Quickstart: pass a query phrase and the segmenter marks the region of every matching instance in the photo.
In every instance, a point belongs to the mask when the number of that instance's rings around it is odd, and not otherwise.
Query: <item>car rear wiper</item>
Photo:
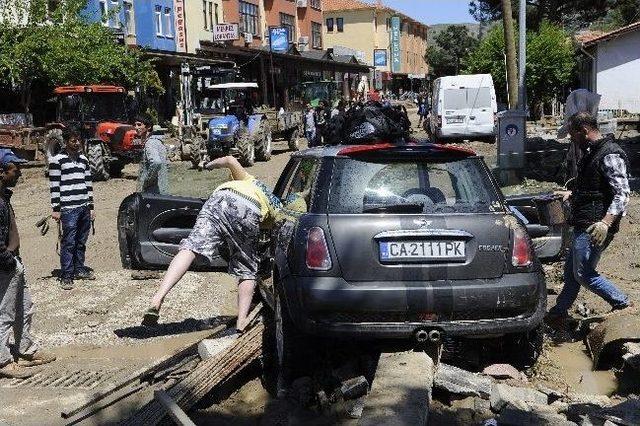
[[[397,204],[389,204],[367,207],[363,208],[363,213],[422,213],[424,209],[424,203],[399,203]]]

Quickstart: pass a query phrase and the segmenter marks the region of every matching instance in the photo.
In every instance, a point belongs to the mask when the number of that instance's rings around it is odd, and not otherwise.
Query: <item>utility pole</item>
[[[505,39],[507,70],[507,80],[509,103],[510,110],[511,109],[515,108],[518,97],[518,80],[516,58],[515,39],[512,15],[512,9],[511,0],[502,0],[503,12],[504,40]]]
[[[526,0],[520,0],[519,5],[519,52],[518,56],[519,62],[519,84],[518,89],[519,93],[518,102],[518,109],[525,112],[527,108],[526,79],[526,33],[527,29],[526,22]]]

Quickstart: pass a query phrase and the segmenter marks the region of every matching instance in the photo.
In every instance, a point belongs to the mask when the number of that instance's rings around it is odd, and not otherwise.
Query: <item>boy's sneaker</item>
[[[74,276],[74,279],[81,280],[94,280],[96,279],[95,275],[92,270],[88,268],[84,268],[77,271],[76,272]]]
[[[61,278],[59,281],[61,289],[66,290],[71,290],[74,288],[74,284],[73,279],[69,278]]]
[[[30,370],[21,366],[14,362],[10,362],[0,368],[0,378],[20,379],[24,379],[32,376],[38,371]]]

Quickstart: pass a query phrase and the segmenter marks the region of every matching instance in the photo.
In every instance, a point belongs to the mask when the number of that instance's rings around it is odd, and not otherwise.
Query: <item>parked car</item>
[[[433,144],[379,145],[321,147],[294,153],[275,186],[275,195],[286,202],[282,219],[272,231],[262,255],[260,293],[268,307],[271,331],[263,349],[266,356],[278,354],[264,365],[267,376],[285,378],[318,338],[417,341],[446,337],[465,338],[494,338],[504,336],[515,339],[519,356],[531,363],[541,351],[541,327],[546,305],[546,284],[539,257],[534,252],[534,242],[556,238],[562,223],[547,210],[550,202],[522,196],[517,198],[518,214],[514,213],[481,157],[465,149]],[[180,240],[187,236],[205,200],[136,193],[124,200],[117,217],[123,266],[140,269],[163,268],[170,262]],[[562,244],[553,252],[547,243],[538,245],[546,259],[560,255]],[[225,270],[224,263],[216,265],[198,264],[197,269]]]
[[[493,140],[496,134],[497,112],[497,106],[495,90],[491,74],[478,74],[476,75],[467,75],[447,76],[436,79],[433,85],[431,104],[432,108],[428,130],[436,140],[445,139],[486,139]]]

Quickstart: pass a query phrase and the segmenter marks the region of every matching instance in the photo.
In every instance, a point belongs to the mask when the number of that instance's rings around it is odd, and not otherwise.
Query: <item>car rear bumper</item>
[[[284,281],[288,295],[287,301],[292,319],[302,331],[313,334],[339,337],[409,339],[420,329],[437,329],[447,336],[489,336],[530,331],[541,324],[546,310],[546,287],[542,273],[528,273],[508,274],[499,279],[420,282],[376,282],[348,283],[344,279],[335,277],[291,277]]]
[[[496,136],[496,131],[495,126],[491,125],[479,125],[481,126],[455,127],[449,127],[445,126],[437,130],[437,136],[443,138],[462,138],[483,137]]]

